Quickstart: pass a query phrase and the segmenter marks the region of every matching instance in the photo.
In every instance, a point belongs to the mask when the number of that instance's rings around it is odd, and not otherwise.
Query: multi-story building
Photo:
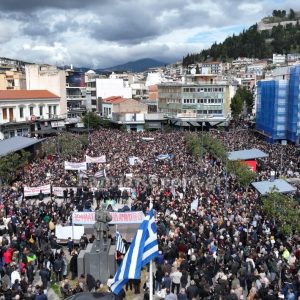
[[[273,142],[277,140],[285,140],[287,139],[299,145],[300,141],[300,65],[288,68],[281,68],[277,73],[277,78],[267,80],[259,81],[257,85],[257,95],[256,122],[257,130],[266,135],[269,141]],[[290,74],[285,74],[288,70]]]
[[[98,78],[100,79],[96,79],[96,90],[97,98],[101,98],[103,99],[114,96],[118,96],[126,98],[132,98],[132,89],[128,86],[128,82],[126,82],[122,79],[118,78],[108,78],[104,79],[102,78]]]
[[[285,64],[286,62],[286,55],[284,54],[278,54],[274,53],[273,55],[273,59],[272,60],[273,64]]]
[[[57,121],[57,116],[61,114],[60,107],[61,102],[60,97],[46,90],[0,90],[0,139],[3,139],[16,136],[27,136],[31,133],[41,128],[42,126],[51,128],[51,122]]]
[[[147,105],[136,100],[132,99],[128,99],[121,97],[116,96],[112,97],[101,99],[101,104],[102,116],[110,119],[114,123],[120,125],[124,125],[128,131],[143,131],[145,122],[145,115],[148,111]]]
[[[96,74],[95,71],[91,70],[90,70],[85,73],[85,77],[86,95],[86,107],[88,111],[96,111],[97,109],[97,103],[96,84],[96,79],[99,78],[99,74]]]
[[[75,70],[71,68],[66,70],[66,93],[67,103],[68,117],[75,117],[80,116],[86,113],[87,109],[86,104],[86,95],[85,76],[84,72],[75,71]]]
[[[236,87],[225,81],[220,81],[215,78],[216,77],[191,75],[187,83],[164,83],[158,85],[158,111],[163,113],[171,119],[172,123],[179,126],[188,127],[193,126],[197,127],[201,126],[198,122],[206,122],[212,125],[221,124],[225,124],[229,121],[231,114],[230,107],[231,99],[235,93]]]
[[[132,90],[132,98],[140,101],[148,99],[148,87],[145,86],[145,82],[135,82],[131,84],[130,85],[130,86]]]
[[[48,65],[43,65],[31,64],[25,66],[26,82],[26,90],[47,90],[60,97],[60,114],[65,115],[66,117],[67,112],[67,108],[66,85],[66,72],[57,68],[56,66]]]
[[[0,90],[21,90],[26,89],[26,77],[24,73],[25,72],[14,70],[7,70],[0,73]]]

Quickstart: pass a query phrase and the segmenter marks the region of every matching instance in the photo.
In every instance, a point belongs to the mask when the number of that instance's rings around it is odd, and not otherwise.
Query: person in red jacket
[[[5,265],[6,264],[10,264],[12,260],[13,250],[12,248],[8,248],[4,253],[3,256]]]

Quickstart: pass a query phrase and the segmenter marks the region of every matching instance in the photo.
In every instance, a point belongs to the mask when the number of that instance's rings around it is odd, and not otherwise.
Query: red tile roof
[[[28,99],[42,99],[61,98],[47,90],[0,90],[0,100],[9,100]]]
[[[114,104],[118,104],[123,102],[127,100],[128,99],[118,96],[110,96],[112,97],[104,98],[103,101],[105,103]]]

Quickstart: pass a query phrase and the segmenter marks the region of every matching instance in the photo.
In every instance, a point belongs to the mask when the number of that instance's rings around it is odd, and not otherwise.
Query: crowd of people
[[[216,299],[297,299],[300,295],[300,240],[297,232],[290,236],[284,236],[276,225],[276,220],[267,218],[261,210],[261,199],[252,187],[242,188],[233,176],[228,175],[225,192],[225,166],[209,153],[205,153],[200,159],[192,156],[187,150],[185,140],[186,132],[141,132],[129,133],[111,129],[101,129],[90,134],[89,145],[72,157],[64,156],[36,158],[26,167],[18,180],[9,187],[2,188],[0,196],[1,205],[0,228],[2,241],[0,251],[1,283],[0,294],[6,299],[47,299],[46,293],[50,281],[59,282],[63,295],[89,290],[108,291],[109,285],[77,274],[77,255],[93,238],[84,236],[77,247],[70,238],[66,248],[58,244],[54,233],[56,224],[67,225],[71,223],[71,212],[95,209],[108,200],[126,203],[127,198],[132,200],[127,209],[147,211],[151,200],[156,213],[160,253],[155,262],[154,278],[156,297],[169,300]],[[281,175],[299,177],[299,149],[293,145],[269,144],[246,127],[236,127],[225,134],[216,130],[207,133],[223,142],[228,150],[259,148],[270,155],[258,161],[257,179],[268,179],[272,170]],[[40,186],[48,184],[65,188],[64,200],[58,203],[54,196],[45,203],[39,199],[27,200],[23,194],[24,186]],[[80,162],[85,160],[85,155],[93,157],[106,155],[106,163],[91,164],[87,172],[89,180],[81,181],[76,171],[65,171],[63,161]],[[145,300],[149,297],[149,283],[136,283],[135,293],[140,293],[139,284],[143,284]],[[105,169],[106,177],[92,178],[96,173]],[[129,157],[136,157],[134,163],[129,163]],[[77,281],[72,287],[68,279]],[[39,285],[34,285],[38,273]],[[119,263],[123,257],[118,255]]]

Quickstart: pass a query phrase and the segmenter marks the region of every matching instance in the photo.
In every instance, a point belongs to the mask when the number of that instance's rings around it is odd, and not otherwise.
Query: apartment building
[[[61,101],[60,97],[47,90],[0,90],[0,139],[4,139],[16,136],[27,136],[38,129],[42,126],[51,127],[51,122],[57,121],[57,116],[61,114],[60,105]]]
[[[111,120],[111,122],[120,126],[124,125],[128,131],[143,131],[145,122],[145,115],[148,111],[148,106],[141,102],[134,99],[128,99],[117,96],[113,96],[115,97],[110,97],[100,100],[101,106],[102,116],[106,117]]]
[[[297,144],[298,146],[300,143],[300,65],[294,66],[296,67],[281,68],[276,72],[277,76],[273,79],[258,81],[257,89],[256,125],[257,130],[264,134],[267,138],[268,141],[273,142],[279,140],[288,140]],[[284,74],[288,72],[290,74]]]
[[[25,72],[14,70],[8,70],[0,72],[0,90],[21,90],[26,89],[26,77],[24,73]]]
[[[25,66],[26,82],[26,90],[47,90],[56,95],[60,97],[60,114],[65,115],[66,117],[67,111],[67,107],[66,84],[66,72],[57,68],[56,66],[46,65],[31,64]]]
[[[203,121],[212,125],[221,124],[226,125],[230,118],[231,114],[230,107],[231,99],[235,93],[236,87],[227,83],[226,81],[207,80],[203,81],[195,80],[197,81],[184,83],[164,83],[158,85],[158,111],[169,117],[174,125],[186,127],[198,127],[202,125],[198,123]]]

